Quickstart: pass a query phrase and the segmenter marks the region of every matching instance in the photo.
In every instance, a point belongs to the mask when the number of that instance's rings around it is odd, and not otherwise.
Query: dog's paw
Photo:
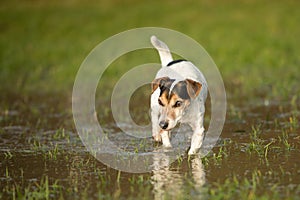
[[[162,142],[162,139],[160,134],[157,134],[152,136],[155,142]]]
[[[165,143],[167,144],[163,143],[163,147],[166,148],[172,148],[172,147],[171,143]]]
[[[189,152],[188,150],[188,155],[195,155],[198,151],[200,149],[196,149],[192,148],[194,149],[190,148]]]

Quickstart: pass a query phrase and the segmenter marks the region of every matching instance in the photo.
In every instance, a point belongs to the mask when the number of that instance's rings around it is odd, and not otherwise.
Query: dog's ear
[[[190,79],[186,79],[187,86],[187,90],[188,94],[192,99],[196,98],[199,94],[201,90],[202,86],[202,84],[196,81]]]
[[[169,80],[171,79],[168,77],[161,77],[163,78],[158,78],[152,81],[151,86],[152,90],[152,94],[158,87],[164,86],[163,85]]]

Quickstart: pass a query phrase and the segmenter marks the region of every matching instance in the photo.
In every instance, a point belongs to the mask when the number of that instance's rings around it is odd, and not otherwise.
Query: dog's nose
[[[168,126],[168,121],[161,121],[159,124],[159,125],[162,129],[166,129]]]

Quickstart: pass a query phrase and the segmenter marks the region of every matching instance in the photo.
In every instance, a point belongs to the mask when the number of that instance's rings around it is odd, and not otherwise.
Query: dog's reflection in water
[[[183,167],[176,168],[172,169],[170,161],[170,157],[163,152],[154,154],[153,159],[153,169],[151,178],[153,186],[153,191],[155,199],[164,199],[168,197],[172,199],[176,199],[182,197],[184,197],[187,190],[192,189],[196,194],[197,192],[197,197],[201,196],[201,190],[205,182],[205,174],[203,166],[200,155],[196,155],[192,157],[187,161],[188,165],[187,169],[183,169]],[[191,178],[191,181],[187,180]],[[189,182],[189,184],[186,183]]]

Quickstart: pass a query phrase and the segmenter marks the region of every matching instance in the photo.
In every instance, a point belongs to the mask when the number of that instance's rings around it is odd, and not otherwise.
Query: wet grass
[[[19,198],[43,198],[47,199],[58,198],[73,198],[77,199],[90,198],[108,198],[151,199],[155,198],[178,199],[196,199],[200,197],[214,199],[233,199],[237,198],[250,199],[296,199],[300,194],[299,180],[299,149],[300,141],[299,134],[300,128],[298,122],[299,114],[297,106],[290,102],[283,105],[254,105],[244,108],[236,106],[236,110],[247,109],[241,113],[237,123],[235,114],[229,114],[220,141],[209,155],[201,159],[193,156],[179,155],[176,161],[169,166],[150,173],[132,174],[115,170],[103,165],[87,152],[76,133],[70,125],[56,126],[50,122],[55,113],[59,113],[64,106],[57,103],[57,107],[49,114],[43,117],[43,123],[39,122],[39,126],[35,126],[44,107],[29,109],[25,106],[15,107],[19,114],[8,115],[12,110],[1,113],[2,120],[6,115],[5,121],[1,121],[1,170],[1,193],[2,197]],[[151,140],[129,140],[128,151],[145,151],[153,145]],[[28,106],[38,105],[39,101],[31,101]],[[50,106],[54,103],[45,100],[45,104]],[[16,127],[17,122],[27,122]],[[65,117],[64,122],[73,119]],[[32,118],[26,118],[27,114]]]
[[[0,57],[0,93],[0,198],[9,199],[200,199],[299,199],[300,193],[300,130],[299,43],[300,29],[298,25],[300,15],[298,9],[299,3],[295,1],[276,1],[271,4],[265,1],[225,2],[169,2],[153,1],[148,3],[133,1],[125,3],[117,1],[96,2],[86,3],[79,1],[51,2],[5,1],[0,4]],[[119,171],[108,167],[97,160],[86,150],[76,132],[72,117],[70,96],[74,79],[80,64],[93,47],[108,37],[119,32],[140,26],[162,26],[180,31],[192,37],[203,45],[218,65],[227,89],[228,109],[225,126],[219,142],[210,154],[201,159],[196,156],[178,155],[176,160],[167,167],[147,173],[133,174]],[[114,124],[110,109],[110,90],[122,74],[136,64],[159,61],[155,51],[149,50],[127,54],[115,61],[105,73],[97,94],[98,119],[109,133],[117,135],[121,132]],[[133,97],[130,106],[132,118],[140,124],[147,124],[149,120],[147,105],[134,104],[135,98],[142,102],[148,102],[148,90],[146,86]],[[124,149],[134,152],[145,152],[160,147],[149,139],[137,140],[130,139]],[[126,137],[118,139],[126,141]],[[209,117],[204,120],[209,123]]]

